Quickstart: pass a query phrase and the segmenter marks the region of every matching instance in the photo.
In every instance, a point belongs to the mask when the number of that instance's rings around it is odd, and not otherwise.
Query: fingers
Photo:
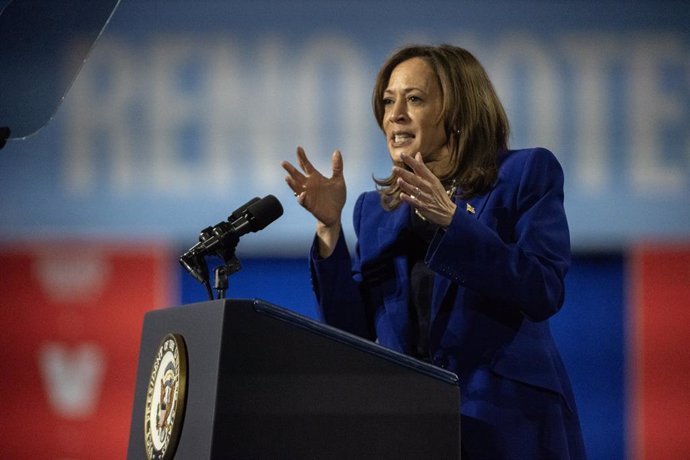
[[[300,183],[296,181],[289,176],[288,175],[285,179],[285,180],[287,184],[293,192],[295,196],[297,196],[301,195],[304,191],[305,187]]]
[[[415,173],[396,166],[393,170],[394,175],[397,177],[398,185],[401,185],[401,189],[403,187],[403,183],[408,186],[424,188],[424,183]]]
[[[394,175],[415,187],[419,187],[422,191],[431,194],[442,191],[442,186],[440,181],[430,170],[423,161],[421,154],[417,153],[414,158],[408,155],[403,153],[400,157],[404,164],[412,170],[410,171],[402,167],[394,166],[393,171]]]
[[[425,193],[424,190],[417,185],[415,185],[399,177],[397,183],[400,188],[401,192],[405,193],[405,194],[414,198],[419,198]]]
[[[400,187],[401,191],[409,195],[419,196],[423,193],[430,193],[433,186],[412,171],[408,171],[397,166],[393,168],[393,173],[397,178],[397,185]]]
[[[341,152],[339,150],[335,150],[332,156],[332,178],[340,178],[343,174],[343,161]]]
[[[297,159],[300,170],[288,161],[284,161],[280,164],[288,174],[285,178],[287,184],[296,196],[300,197],[300,205],[305,198],[305,192],[309,192],[308,194],[316,193],[320,188],[335,184],[340,184],[344,181],[343,176],[343,161],[341,151],[335,150],[332,155],[332,178],[326,178],[312,165],[302,147],[297,147]]]
[[[308,159],[304,150],[301,146],[297,148],[297,156],[299,164],[302,169],[307,175],[311,174],[314,170],[313,166]]]
[[[424,163],[420,153],[413,157],[401,153],[400,157],[405,166],[409,167],[412,171],[408,171],[405,167],[393,166],[393,173],[396,177],[396,183],[400,190],[399,199],[411,206],[419,217],[443,228],[447,228],[451,223],[457,207],[439,180],[428,168]]]
[[[435,177],[425,164],[420,153],[419,152],[413,157],[404,153],[402,153],[400,157],[403,162],[417,175],[429,181],[433,177]]]
[[[290,174],[284,178],[286,182],[296,196],[302,195],[306,187],[309,175],[310,174],[316,171],[308,159],[304,150],[301,146],[297,146],[297,160],[304,174],[289,162],[283,161],[280,165]]]
[[[427,172],[432,175],[433,175],[428,169],[424,163],[422,159],[420,154],[417,154],[416,158],[408,155],[403,152],[400,156],[401,161],[406,165],[409,169],[402,167],[396,166],[395,168],[399,169],[403,173],[399,176],[406,178],[411,178],[417,176],[421,178],[427,178]]]
[[[302,185],[306,183],[306,177],[300,172],[290,163],[286,161],[282,161],[281,166],[287,171],[288,175],[285,178],[286,183],[291,189],[295,195],[299,195],[303,190],[304,185]]]
[[[281,166],[287,171],[290,176],[291,177],[295,179],[304,179],[305,177],[302,173],[297,170],[292,164],[286,161],[282,161],[284,162],[281,162]]]

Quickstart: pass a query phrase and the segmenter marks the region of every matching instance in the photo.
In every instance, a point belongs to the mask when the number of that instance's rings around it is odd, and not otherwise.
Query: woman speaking
[[[461,442],[463,459],[582,459],[585,454],[574,398],[565,369],[550,332],[548,319],[559,311],[564,299],[564,278],[570,263],[569,231],[563,204],[563,171],[553,154],[544,148],[508,150],[509,125],[506,114],[484,69],[474,56],[460,47],[409,46],[394,53],[380,69],[373,92],[373,111],[386,140],[393,167],[388,177],[375,179],[376,190],[360,194],[353,211],[357,244],[352,258],[341,229],[341,214],[347,197],[341,152],[334,152],[330,179],[314,169],[303,149],[297,148],[298,168],[285,161],[286,181],[301,205],[316,218],[316,234],[310,258],[313,286],[322,318],[327,323],[458,374],[461,390]]]

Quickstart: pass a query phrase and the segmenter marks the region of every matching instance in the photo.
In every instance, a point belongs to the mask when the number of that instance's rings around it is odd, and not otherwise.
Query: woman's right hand
[[[326,178],[317,170],[313,166],[308,159],[302,147],[297,147],[297,159],[302,172],[287,161],[280,163],[289,175],[284,179],[296,196],[298,203],[313,215],[317,220],[317,232],[320,242],[320,255],[325,258],[332,253],[340,233],[341,213],[346,201],[346,187],[343,175],[343,162],[341,153],[337,149],[332,156],[332,174],[330,178]]]

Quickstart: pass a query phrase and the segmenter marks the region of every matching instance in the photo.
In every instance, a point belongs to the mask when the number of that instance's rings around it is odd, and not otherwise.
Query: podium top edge
[[[271,317],[316,334],[324,336],[330,339],[347,345],[366,353],[374,355],[380,358],[426,375],[447,384],[459,387],[459,377],[454,373],[385,347],[366,339],[293,311],[258,298],[250,299],[221,299],[188,304],[175,307],[159,309],[150,311],[145,314],[145,321],[160,315],[164,315],[171,310],[185,310],[190,313],[189,309],[202,308],[218,309],[218,314],[224,314],[220,311],[233,305],[239,303],[249,307],[257,313]]]
[[[459,386],[459,379],[456,374],[401,353],[382,346],[371,341],[321,322],[260,299],[255,298],[251,301],[256,312],[268,315],[280,320],[288,322],[295,326],[308,330],[313,333],[327,336],[332,339],[346,344],[379,357],[396,363],[444,382],[455,386]]]

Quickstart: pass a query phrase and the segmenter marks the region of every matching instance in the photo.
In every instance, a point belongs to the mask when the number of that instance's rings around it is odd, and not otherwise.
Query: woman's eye
[[[390,98],[384,98],[383,101],[383,105],[386,106],[393,104],[393,100]]]
[[[412,103],[421,102],[421,98],[417,96],[409,96],[408,99],[409,102],[414,102]]]

